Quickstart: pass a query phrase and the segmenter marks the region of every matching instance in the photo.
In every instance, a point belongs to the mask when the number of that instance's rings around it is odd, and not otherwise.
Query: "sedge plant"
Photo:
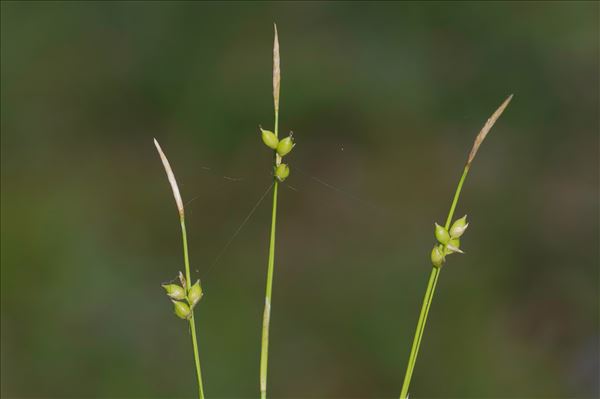
[[[280,60],[278,34],[276,25],[274,25],[273,66],[273,89],[274,111],[274,131],[266,130],[260,127],[262,142],[273,151],[273,157],[274,161],[273,170],[274,179],[273,186],[272,214],[271,221],[265,300],[262,325],[261,351],[260,366],[260,394],[262,399],[266,399],[267,391],[268,357],[272,291],[275,257],[275,245],[278,191],[279,183],[281,183],[289,176],[290,170],[289,166],[281,161],[295,146],[291,131],[289,136],[280,140],[278,136],[279,124],[279,106],[280,84],[281,79],[280,75]]]
[[[437,241],[431,253],[432,268],[421,309],[411,349],[407,367],[399,399],[408,399],[409,388],[431,304],[442,267],[446,261],[446,257],[454,253],[464,253],[460,248],[460,238],[464,233],[468,226],[466,215],[452,223],[454,214],[464,182],[480,146],[495,123],[508,105],[513,96],[511,94],[491,116],[486,122],[476,137],[456,189],[444,227],[435,223],[434,234]]]
[[[181,271],[176,279],[180,283],[171,282],[162,285],[173,304],[175,315],[181,319],[188,321],[192,342],[192,347],[195,364],[198,387],[198,395],[200,399],[204,399],[204,394],[200,362],[194,316],[194,309],[204,294],[198,279],[192,286],[191,281],[190,267],[185,219],[184,206],[174,174],[169,162],[156,139],[153,140],[161,159],[171,187],[178,210],[182,236],[185,277]]]

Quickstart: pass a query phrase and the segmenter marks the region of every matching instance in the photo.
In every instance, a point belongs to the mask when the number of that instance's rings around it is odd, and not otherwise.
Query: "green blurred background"
[[[510,92],[516,96],[482,147],[464,189],[456,216],[468,213],[472,224],[462,243],[468,255],[452,257],[443,270],[412,383],[411,397],[527,398],[598,397],[599,319],[598,139],[599,3],[340,3],[1,2],[1,178],[1,394],[7,398],[95,397],[110,398],[193,397],[196,387],[187,325],[176,319],[160,285],[183,268],[176,207],[151,138],[158,137],[175,170],[187,207],[192,264],[206,292],[196,314],[207,397],[256,397],[270,217],[269,195],[215,264],[215,259],[270,183],[271,156],[259,139],[257,124],[272,128],[271,66],[272,22],[278,22],[282,56],[281,130],[294,130],[298,145],[290,158],[292,174],[280,191],[278,242],[271,329],[269,389],[271,397],[397,397],[430,268],[434,221],[443,222],[472,141],[486,119]]]

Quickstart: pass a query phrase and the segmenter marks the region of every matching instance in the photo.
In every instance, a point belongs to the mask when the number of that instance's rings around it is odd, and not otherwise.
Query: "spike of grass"
[[[279,183],[276,177],[274,180],[271,227],[270,234],[269,252],[265,301],[263,316],[261,346],[260,371],[260,393],[262,399],[266,399],[267,389],[268,361],[269,337],[269,333],[271,313],[271,305],[273,278],[275,258],[275,247],[276,225],[277,210],[278,190]],[[278,34],[276,25],[274,25],[273,64],[273,88],[274,110],[274,133],[277,138],[278,135],[279,104],[280,86],[280,60]],[[275,151],[275,166],[279,166],[282,158]]]
[[[441,268],[434,266],[431,271],[416,329],[405,375],[400,395],[400,399],[407,399],[410,384],[417,358],[429,311],[435,291]],[[458,183],[448,215],[444,226],[447,231],[450,226],[464,182],[468,174],[471,165],[478,151],[480,146],[495,123],[504,111],[514,95],[510,95],[491,116],[486,122],[476,137],[469,155],[461,177]]]
[[[187,237],[185,222],[185,215],[183,203],[175,177],[169,162],[156,139],[154,139],[154,143],[162,161],[166,173],[173,192],[174,197],[179,213],[182,238],[184,259],[186,278],[186,293],[190,290],[192,286]],[[198,393],[199,399],[204,399],[204,394],[203,385],[196,332],[194,316],[192,308],[191,315],[188,320],[192,341],[193,353],[195,364],[198,387]]]

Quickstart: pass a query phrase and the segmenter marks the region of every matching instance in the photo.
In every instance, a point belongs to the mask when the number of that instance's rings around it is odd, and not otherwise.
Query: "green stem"
[[[272,289],[274,265],[275,249],[276,218],[277,206],[278,183],[276,180],[274,184],[272,215],[269,252],[267,280],[265,299],[265,304],[263,316],[261,352],[260,373],[260,384],[261,398],[266,399],[268,361],[269,333]]]
[[[414,337],[408,364],[404,380],[400,397],[402,399],[407,398],[408,390],[420,344],[420,342],[425,326],[429,309],[439,274],[439,269],[434,267],[431,272],[426,292],[424,298]]]
[[[276,108],[274,112],[275,114],[274,131],[275,136],[278,137],[278,122],[279,112],[277,108]]]
[[[412,376],[417,358],[429,311],[435,291],[441,268],[433,267],[429,279],[415,333],[406,372],[401,390],[400,399],[404,399],[408,398],[408,392]],[[446,230],[448,230],[454,214],[463,185],[469,170],[468,164],[464,169],[461,177],[457,186],[451,207],[449,211],[445,226]]]
[[[260,385],[261,399],[266,399],[267,384],[268,364],[269,333],[271,309],[271,302],[273,278],[275,253],[276,220],[277,212],[278,182],[275,177],[273,194],[272,213],[268,265],[266,290],[265,299],[265,305],[263,315],[261,347],[260,372]],[[275,109],[274,134],[278,137],[278,118],[279,120],[278,104],[276,104]],[[281,158],[275,151],[275,165],[279,165]]]
[[[455,210],[462,188],[464,182],[469,171],[469,165],[467,165],[464,169],[461,177],[458,184],[453,200],[447,219],[445,225],[446,230],[450,229],[450,224],[452,220]]]
[[[194,316],[192,309],[192,314],[189,320],[190,331],[191,333],[194,356],[199,392],[199,399],[204,399],[203,383],[202,381],[200,361],[198,352],[198,348]],[[183,246],[184,258],[186,277],[186,292],[192,287],[191,278],[188,249],[187,236],[184,217],[181,213],[180,221],[181,225]]]

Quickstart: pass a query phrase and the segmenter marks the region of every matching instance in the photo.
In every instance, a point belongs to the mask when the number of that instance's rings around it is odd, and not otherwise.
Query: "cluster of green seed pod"
[[[180,285],[172,283],[168,284],[163,284],[162,286],[165,290],[167,295],[171,300],[174,306],[174,312],[179,318],[189,320],[192,316],[194,307],[199,302],[203,295],[202,289],[200,284],[200,280],[198,280],[186,291],[186,281],[181,272],[179,274]]]
[[[434,267],[440,268],[445,262],[446,256],[455,253],[464,253],[460,248],[460,238],[464,233],[469,225],[466,221],[467,215],[457,220],[452,224],[450,229],[448,231],[446,228],[435,223],[434,235],[438,242],[433,248],[431,254],[431,260]]]
[[[262,139],[265,145],[273,150],[277,152],[277,157],[276,164],[274,168],[274,174],[278,181],[282,182],[289,176],[290,170],[288,165],[281,162],[281,158],[282,158],[291,152],[295,145],[292,132],[290,132],[289,136],[279,140],[275,134],[271,131],[260,128]]]

